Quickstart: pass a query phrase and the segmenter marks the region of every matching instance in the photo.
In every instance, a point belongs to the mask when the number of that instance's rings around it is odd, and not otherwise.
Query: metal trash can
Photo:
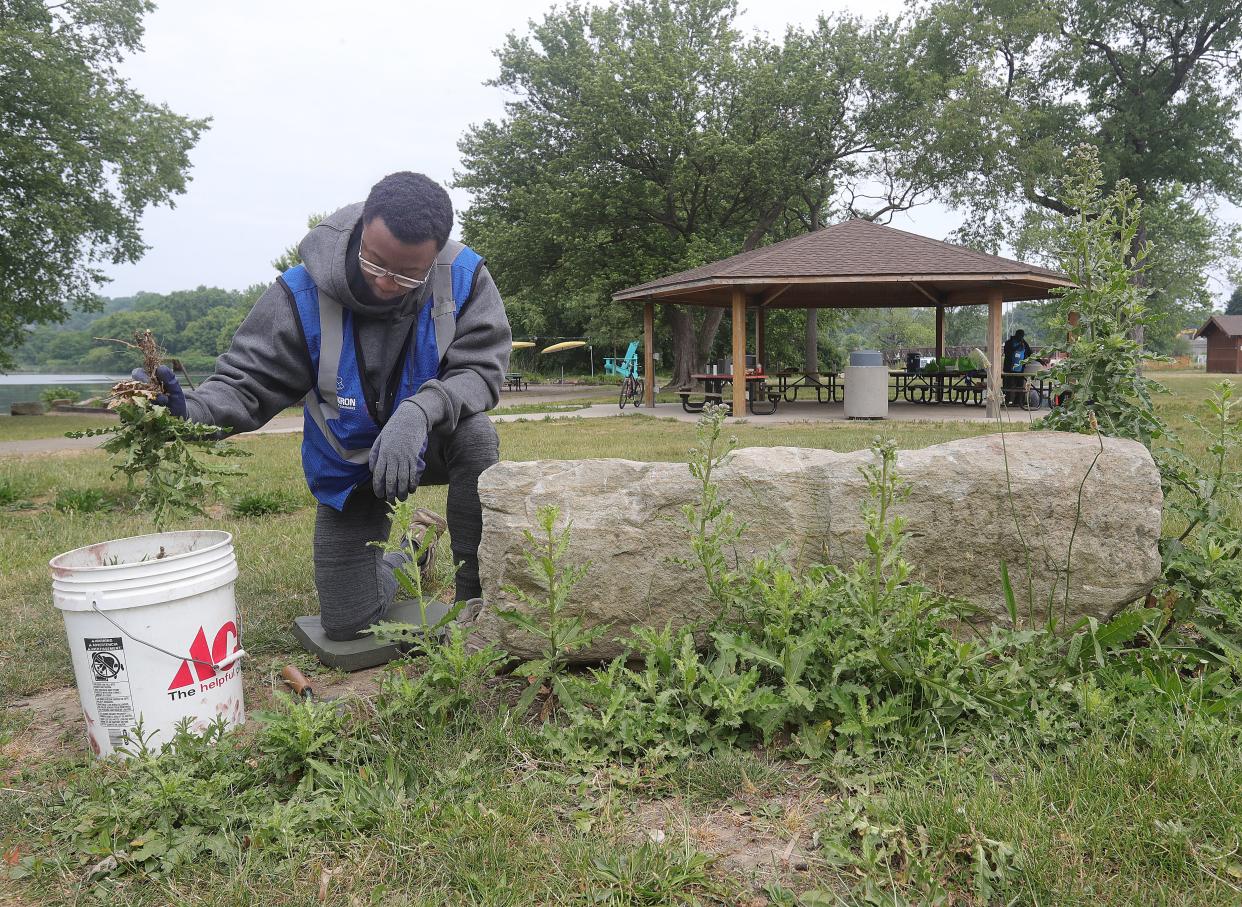
[[[883,419],[888,417],[889,389],[889,374],[881,353],[875,350],[859,350],[850,352],[850,365],[845,368],[845,416],[852,419]]]

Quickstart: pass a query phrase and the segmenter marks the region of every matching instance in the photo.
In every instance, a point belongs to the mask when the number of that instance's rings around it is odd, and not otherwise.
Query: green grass
[[[309,503],[304,496],[297,496],[278,491],[263,490],[247,492],[237,496],[230,502],[229,509],[234,517],[256,518],[289,513]]]
[[[124,481],[111,479],[109,463],[101,452],[76,452],[17,459],[0,457],[0,486],[9,499],[38,502],[36,509],[0,509],[0,653],[14,653],[0,659],[0,701],[66,683],[70,675],[58,614],[52,608],[46,562],[58,554],[94,542],[152,531],[149,519],[124,509],[100,513],[56,513],[51,506],[62,489],[97,489],[117,499],[124,494]],[[273,495],[299,509],[257,520],[224,513],[208,518],[186,518],[179,528],[222,528],[234,534],[241,570],[237,593],[247,628],[247,650],[262,653],[292,649],[287,625],[294,616],[316,609],[310,553],[315,510],[301,473],[298,435],[255,436],[238,442],[255,456],[242,464],[248,475],[228,482],[226,492],[230,499]],[[692,423],[619,417],[558,423],[540,421],[500,423],[501,457],[508,460],[571,459],[606,456],[646,461],[683,461],[696,440]],[[917,448],[996,430],[987,422],[921,422],[860,425],[846,422],[763,426],[755,421],[730,426],[741,446],[801,446],[847,451],[866,448],[879,430],[893,433],[902,447]],[[1199,376],[1161,376],[1176,391],[1158,402],[1176,430],[1193,439],[1185,417],[1216,381]],[[419,505],[444,512],[446,489],[431,487],[419,491]],[[1191,454],[1203,454],[1203,443],[1191,443]]]
[[[32,884],[10,883],[21,903],[276,904],[350,904],[680,904],[746,904],[766,891],[775,905],[788,893],[824,892],[822,903],[849,903],[857,867],[839,865],[810,842],[858,848],[858,833],[841,823],[847,802],[864,802],[868,822],[923,849],[920,858],[962,903],[973,903],[971,847],[999,841],[1015,851],[1001,904],[1220,904],[1237,902],[1241,890],[1242,755],[1233,737],[1199,737],[1167,718],[1146,736],[1162,745],[1099,737],[1066,752],[1038,752],[981,739],[977,750],[878,761],[864,777],[831,768],[818,773],[763,751],[718,753],[654,775],[618,768],[581,772],[540,761],[526,730],[497,715],[400,754],[419,776],[420,791],[370,834],[292,835],[283,849],[239,853],[228,865],[204,859],[170,879],[137,879],[78,888],[85,867]],[[108,500],[121,500],[125,490],[100,452],[0,459],[0,489],[33,509],[0,509],[0,822],[0,853],[19,843],[27,854],[45,846],[22,829],[32,799],[81,771],[85,751],[77,739],[43,754],[19,747],[39,721],[11,705],[17,698],[72,686],[62,620],[52,605],[47,560],[77,546],[152,531],[149,519],[126,510],[57,512],[54,501],[67,490],[95,489]],[[177,528],[221,528],[233,533],[241,572],[235,594],[245,627],[249,709],[271,702],[271,671],[300,656],[288,630],[292,617],[316,611],[311,549],[315,509],[302,477],[296,435],[245,438],[247,476],[227,483],[227,501],[278,501],[295,509],[242,517],[220,505],[209,517],[181,520]],[[536,421],[499,424],[502,458],[513,460],[610,456],[682,462],[695,441],[693,424],[621,417],[567,422]],[[865,448],[880,429],[910,449],[996,430],[988,423],[801,424],[764,426],[756,420],[729,427],[742,446],[807,446],[845,451]],[[1159,374],[1173,392],[1157,402],[1177,431],[1191,438],[1187,416],[1216,380],[1199,375]],[[83,416],[0,420],[0,440],[13,425],[54,424],[54,437]],[[420,490],[418,505],[444,512],[444,488]],[[881,887],[905,870],[892,864],[870,874]],[[791,840],[806,863],[779,859]],[[768,853],[777,855],[740,861],[735,852]],[[657,826],[665,841],[649,843]]]
[[[0,442],[34,440],[38,439],[63,437],[66,432],[105,427],[116,424],[117,420],[115,416],[103,414],[93,415],[62,415],[23,416],[19,417],[0,417]]]
[[[591,404],[584,402],[570,402],[568,403],[538,403],[502,405],[491,411],[490,415],[509,415],[555,413],[570,413],[584,408]]]

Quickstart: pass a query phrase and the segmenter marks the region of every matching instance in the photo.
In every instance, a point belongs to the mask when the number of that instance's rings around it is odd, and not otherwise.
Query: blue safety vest
[[[353,313],[327,294],[321,294],[303,265],[298,265],[281,275],[302,328],[316,382],[304,399],[303,467],[308,487],[317,500],[340,511],[357,485],[370,482],[369,453],[381,429],[366,393],[357,354]],[[456,320],[471,292],[481,257],[463,244],[451,241],[441,252],[432,275],[432,296],[422,307],[404,347],[397,375],[393,409],[413,394],[428,380],[439,376],[442,360],[455,335]]]

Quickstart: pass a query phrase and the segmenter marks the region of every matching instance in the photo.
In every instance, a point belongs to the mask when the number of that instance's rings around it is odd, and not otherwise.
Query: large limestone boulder
[[[916,576],[943,592],[979,605],[985,620],[1008,620],[999,568],[1005,561],[1024,614],[1031,599],[1041,618],[1049,600],[1062,620],[1088,615],[1104,619],[1117,608],[1146,594],[1158,580],[1162,498],[1158,471],[1148,451],[1136,442],[1076,435],[1051,431],[977,437],[899,453],[898,472],[911,491],[896,509],[907,521],[907,555]],[[486,471],[478,481],[484,516],[480,568],[485,605],[476,625],[480,640],[493,641],[518,657],[537,652],[537,641],[496,617],[496,609],[518,607],[507,586],[539,593],[524,561],[524,530],[537,531],[536,509],[553,504],[573,527],[567,561],[591,564],[569,602],[592,625],[611,622],[612,628],[583,658],[610,658],[626,648],[620,641],[636,626],[684,625],[712,614],[701,572],[675,562],[692,556],[682,506],[696,501],[699,490],[686,464],[592,459],[571,461],[502,462]],[[866,556],[861,506],[868,492],[859,468],[876,457],[870,450],[849,453],[785,447],[737,449],[715,473],[722,494],[745,527],[738,554],[746,558],[783,545],[787,559],[800,565],[825,561],[844,566]]]

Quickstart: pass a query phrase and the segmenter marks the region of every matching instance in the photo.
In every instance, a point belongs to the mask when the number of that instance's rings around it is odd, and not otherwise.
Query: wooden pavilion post
[[[986,412],[987,418],[996,419],[1000,417],[1002,404],[1002,367],[1003,363],[1002,344],[1002,314],[1003,298],[1000,290],[987,290],[988,316],[988,342],[987,353],[989,365],[988,378],[988,399]]]
[[[746,303],[744,291],[735,287],[732,292],[732,337],[733,413],[735,417],[744,417],[746,412],[745,406],[747,385],[746,378]]]
[[[936,359],[938,363],[944,358],[945,352],[945,321],[946,311],[944,306],[938,305],[935,310],[936,314],[935,328],[936,328]]]
[[[654,302],[645,303],[644,310],[643,371],[645,379],[644,384],[644,396],[643,403],[648,407],[654,407],[656,377],[654,369]]]
[[[806,316],[804,342],[804,371],[811,374],[819,374],[818,343],[818,308],[806,308]]]

